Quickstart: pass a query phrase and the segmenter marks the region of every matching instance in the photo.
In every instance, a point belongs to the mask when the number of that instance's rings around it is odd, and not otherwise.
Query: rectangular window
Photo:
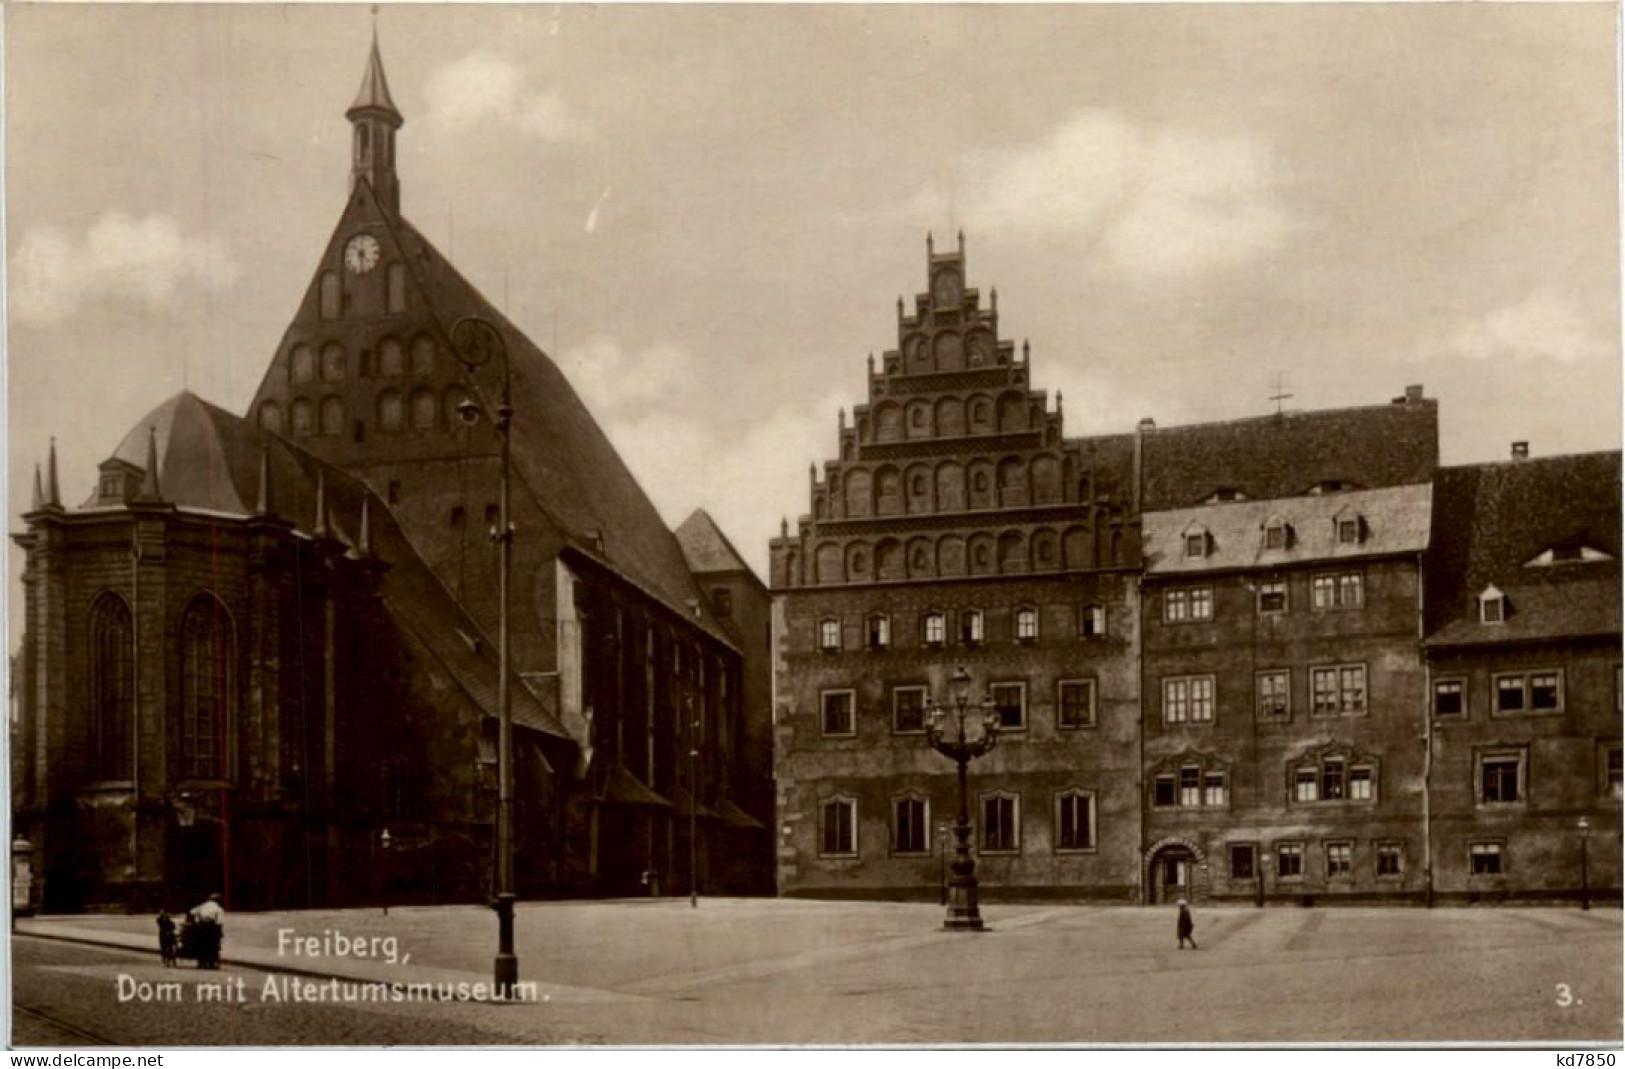
[[[1328,759],[1322,763],[1320,779],[1320,796],[1322,800],[1340,800],[1345,797],[1345,764],[1339,759]]]
[[[822,845],[821,854],[828,856],[851,856],[856,854],[856,802],[849,799],[834,799],[824,803],[821,808],[822,830]]]
[[[928,802],[921,798],[910,798],[895,799],[893,807],[893,852],[899,854],[923,854],[929,851],[929,835]]]
[[[1277,843],[1277,876],[1283,880],[1297,880],[1303,877],[1303,848],[1301,843]]]
[[[890,646],[890,622],[888,616],[877,615],[869,617],[867,625],[867,637],[869,649],[884,649]]]
[[[821,697],[822,713],[822,733],[827,736],[850,736],[855,734],[855,694],[852,690],[824,691]]]
[[[1472,842],[1470,846],[1470,874],[1475,875],[1499,875],[1503,873],[1503,848],[1501,842]]]
[[[1313,767],[1296,769],[1294,781],[1295,787],[1294,797],[1297,802],[1310,802],[1318,800],[1319,796],[1318,789],[1318,769]]]
[[[926,702],[926,688],[917,686],[895,687],[893,693],[893,732],[902,734],[923,732],[925,728]]]
[[[1164,621],[1172,623],[1211,620],[1213,611],[1212,587],[1200,587],[1172,589],[1164,592]]]
[[[1258,612],[1265,615],[1285,613],[1288,607],[1286,582],[1282,580],[1273,580],[1261,584],[1258,590]]]
[[[1019,850],[1020,841],[1018,820],[1019,816],[1018,798],[1010,795],[993,795],[982,798],[982,852],[1014,852]]]
[[[1485,804],[1498,804],[1517,803],[1523,798],[1522,783],[1523,755],[1520,751],[1484,754],[1480,756],[1480,803]]]
[[[1175,805],[1177,798],[1175,777],[1171,774],[1161,774],[1154,779],[1153,804],[1157,807],[1170,807]]]
[[[1281,523],[1273,523],[1265,529],[1265,549],[1270,550],[1281,550],[1286,548],[1287,542],[1287,527]]]
[[[1404,853],[1402,844],[1393,842],[1378,843],[1376,857],[1376,873],[1379,878],[1402,878],[1404,867]]]
[[[1311,674],[1314,715],[1320,716],[1363,715],[1367,710],[1366,670],[1364,665],[1342,665],[1311,668]]]
[[[1200,795],[1201,773],[1200,768],[1188,766],[1181,768],[1179,775],[1180,791],[1179,802],[1180,806],[1193,807],[1200,805],[1201,799]]]
[[[391,263],[386,271],[386,308],[389,313],[397,313],[404,312],[406,308],[406,272],[403,264]]]
[[[1226,778],[1224,772],[1215,772],[1209,771],[1204,774],[1203,783],[1203,805],[1208,806],[1225,806],[1227,802],[1227,791]]]
[[[1185,535],[1185,557],[1190,558],[1201,558],[1205,556],[1207,544],[1207,537],[1205,533],[1198,532]]]
[[[1271,670],[1258,673],[1256,678],[1257,692],[1257,714],[1260,720],[1284,720],[1290,718],[1290,670]]]
[[[1256,847],[1252,844],[1231,844],[1229,852],[1230,856],[1230,872],[1232,880],[1251,880],[1256,878]]]
[[[1211,722],[1214,714],[1214,679],[1211,675],[1173,679],[1165,681],[1165,722],[1172,723],[1186,722],[1199,723]]]
[[[1437,680],[1434,690],[1434,711],[1436,716],[1459,716],[1465,714],[1465,685],[1463,680],[1457,679]]]
[[[1357,544],[1360,540],[1360,520],[1356,518],[1342,519],[1337,521],[1337,539],[1340,544]]]
[[[972,646],[981,643],[984,637],[983,614],[978,610],[966,610],[960,613],[960,638],[963,645]]]
[[[1326,859],[1326,874],[1328,878],[1349,878],[1352,874],[1352,842],[1330,842],[1325,845]]]
[[[1085,638],[1099,638],[1106,636],[1106,614],[1103,606],[1095,605],[1085,605],[1081,611],[1081,636]]]
[[[821,651],[834,651],[840,649],[840,623],[836,620],[830,619],[819,622],[818,647]]]
[[[1316,575],[1311,579],[1312,603],[1314,610],[1357,608],[1363,606],[1363,576],[1358,572]]]
[[[1371,767],[1362,765],[1350,768],[1348,778],[1348,796],[1351,800],[1362,801],[1370,801],[1373,796],[1373,771]]]
[[[1035,609],[1023,608],[1017,611],[1015,619],[1016,625],[1016,637],[1018,641],[1029,642],[1036,640],[1038,636],[1038,615]]]
[[[1556,672],[1539,672],[1529,675],[1529,708],[1534,711],[1554,711],[1562,708],[1560,678]]]
[[[989,694],[992,699],[999,718],[1001,730],[1019,730],[1025,728],[1025,683],[996,683],[989,686]]]
[[[1605,758],[1605,780],[1606,792],[1608,796],[1616,799],[1621,798],[1625,791],[1625,774],[1622,774],[1622,748],[1617,745],[1607,747]]]
[[[922,630],[924,641],[929,645],[942,645],[945,640],[946,619],[941,613],[929,613],[924,617]]]
[[[1094,849],[1095,842],[1093,796],[1087,792],[1075,791],[1057,796],[1056,850],[1077,851]]]
[[[1096,689],[1094,680],[1073,680],[1059,682],[1059,701],[1058,728],[1094,727],[1096,720],[1096,710],[1095,705]]]

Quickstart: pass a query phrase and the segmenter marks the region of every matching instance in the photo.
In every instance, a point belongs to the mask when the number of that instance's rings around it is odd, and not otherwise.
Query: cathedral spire
[[[55,440],[53,436],[50,440],[48,457],[44,506],[48,508],[61,508],[61,499],[59,487]]]
[[[155,427],[149,425],[149,435],[146,454],[146,463],[140,491],[140,500],[147,502],[157,502],[162,500],[158,463],[158,458]]]
[[[40,465],[36,462],[34,473],[33,494],[31,511],[37,511],[43,506],[44,500]]]
[[[315,511],[315,517],[312,534],[318,538],[325,538],[329,535],[325,483],[325,473],[319,469],[316,488]]]
[[[352,191],[359,182],[366,181],[387,211],[399,213],[399,184],[395,169],[395,133],[405,121],[391,97],[380,53],[375,25],[370,53],[358,94],[346,114],[354,129],[352,155]]]
[[[268,516],[272,514],[273,509],[269,449],[262,449],[259,468],[259,478],[256,503],[254,513],[259,516]]]

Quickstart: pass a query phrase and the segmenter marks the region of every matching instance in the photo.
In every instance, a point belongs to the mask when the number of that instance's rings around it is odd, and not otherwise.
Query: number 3
[[[1575,1000],[1572,995],[1571,989],[1569,985],[1565,983],[1560,983],[1556,985],[1558,994],[1556,1001],[1557,1005],[1561,1008],[1566,1008],[1575,1004]]]

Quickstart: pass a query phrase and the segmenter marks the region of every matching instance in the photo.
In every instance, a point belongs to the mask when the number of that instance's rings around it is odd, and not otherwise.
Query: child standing
[[[176,929],[174,920],[168,915],[167,910],[161,910],[156,920],[159,936],[159,940],[162,963],[166,966],[172,966],[176,964]]]

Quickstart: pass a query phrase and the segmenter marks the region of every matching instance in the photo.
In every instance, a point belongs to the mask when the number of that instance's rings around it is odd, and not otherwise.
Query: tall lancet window
[[[135,709],[133,630],[130,611],[123,599],[112,593],[101,595],[92,608],[90,629],[91,669],[91,729],[96,776],[103,779],[128,779],[131,775],[130,743]]]
[[[206,594],[194,598],[182,622],[182,698],[180,710],[181,769],[183,777],[216,780],[228,777],[227,735],[233,707],[232,666],[234,646],[231,621],[218,599]]]

